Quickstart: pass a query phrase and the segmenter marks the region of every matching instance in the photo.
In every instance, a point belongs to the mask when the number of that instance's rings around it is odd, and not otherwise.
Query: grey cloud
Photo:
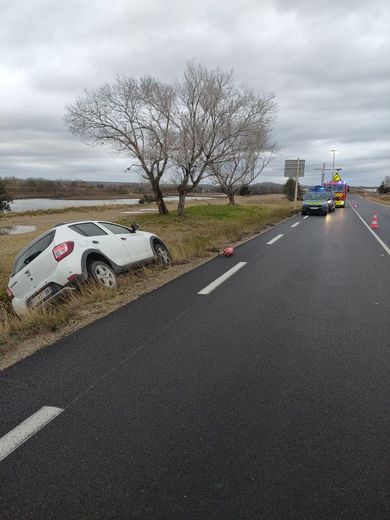
[[[235,1],[225,0],[143,0],[102,0],[98,2],[71,0],[64,2],[19,0],[13,4],[0,0],[2,11],[0,23],[0,44],[3,50],[0,68],[0,173],[30,176],[40,171],[51,177],[63,176],[121,180],[129,159],[114,154],[108,149],[90,148],[80,143],[67,132],[62,121],[65,106],[84,88],[92,89],[103,83],[113,81],[117,74],[141,75],[151,74],[169,82],[179,77],[187,61],[193,58],[209,66],[235,70],[237,79],[257,89],[275,92],[280,109],[274,135],[282,148],[279,156],[262,177],[268,180],[283,179],[280,174],[285,159],[301,154],[314,166],[330,160],[329,149],[340,148],[340,161],[359,183],[376,184],[388,173],[390,122],[388,56],[390,52],[390,8],[386,0],[342,0],[331,6],[328,1],[248,0]]]

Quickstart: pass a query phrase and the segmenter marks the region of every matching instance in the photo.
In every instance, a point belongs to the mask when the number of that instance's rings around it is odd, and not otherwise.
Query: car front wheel
[[[164,244],[160,243],[154,243],[153,247],[157,262],[162,263],[160,264],[168,265],[172,262],[172,258],[167,248]]]
[[[102,261],[98,260],[92,262],[89,266],[89,272],[92,278],[101,285],[102,285],[108,288],[113,288],[117,287],[117,278],[115,273],[109,265]]]

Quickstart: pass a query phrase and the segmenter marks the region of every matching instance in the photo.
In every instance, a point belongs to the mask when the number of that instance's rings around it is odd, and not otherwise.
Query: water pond
[[[4,226],[0,225],[0,235],[12,235],[28,233],[32,232],[36,230],[36,226],[30,226],[18,225],[12,226],[6,225]]]

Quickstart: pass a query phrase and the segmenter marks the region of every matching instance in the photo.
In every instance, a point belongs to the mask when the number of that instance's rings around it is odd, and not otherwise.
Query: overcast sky
[[[129,160],[112,152],[109,148],[87,146],[69,133],[63,123],[64,108],[85,88],[90,89],[114,80],[117,74],[136,76],[147,74],[169,82],[180,77],[187,61],[194,59],[205,65],[234,71],[237,80],[259,90],[274,92],[279,109],[274,135],[281,149],[279,155],[259,180],[282,182],[284,160],[300,157],[306,160],[305,184],[319,182],[322,164],[331,167],[331,149],[337,149],[335,166],[343,168],[344,176],[353,185],[377,186],[390,171],[390,2],[386,0],[293,0],[81,0],[15,0],[0,0],[0,176],[36,177],[115,181],[135,180],[136,174],[125,173]]]

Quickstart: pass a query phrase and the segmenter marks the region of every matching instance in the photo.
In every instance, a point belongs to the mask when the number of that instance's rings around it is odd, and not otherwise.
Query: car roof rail
[[[57,223],[54,227],[58,227],[63,225],[67,225],[77,223],[85,223],[94,222],[90,220],[76,220],[74,221],[70,221]]]

